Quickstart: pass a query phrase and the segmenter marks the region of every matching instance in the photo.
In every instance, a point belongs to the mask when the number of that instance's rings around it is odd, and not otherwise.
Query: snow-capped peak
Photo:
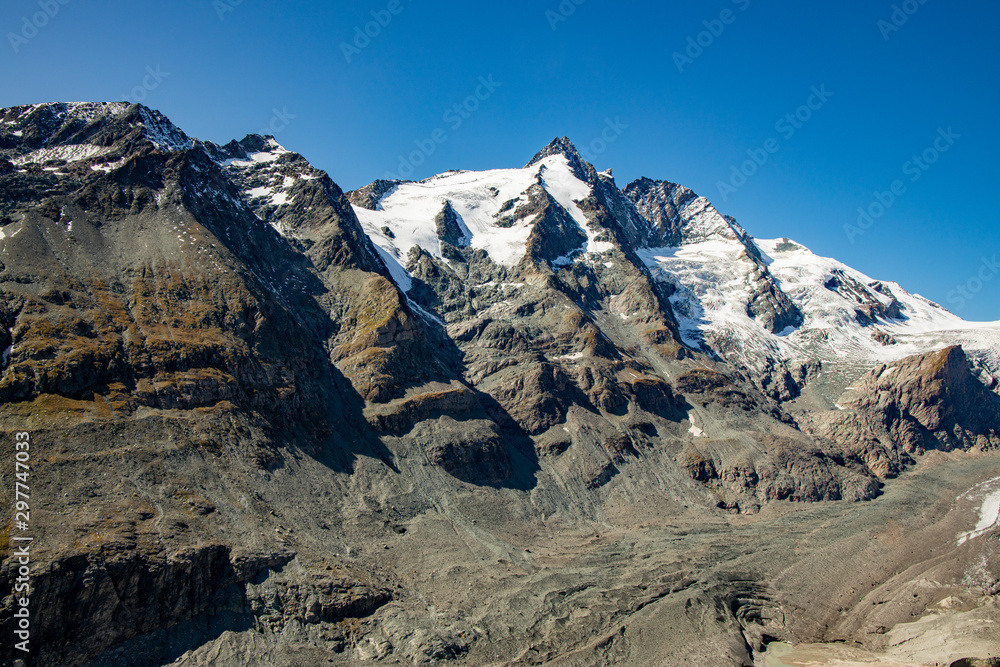
[[[213,160],[223,167],[248,167],[257,164],[273,162],[279,159],[283,155],[291,153],[277,142],[273,136],[267,135],[250,134],[240,141],[233,141],[221,147],[207,141],[205,146]]]
[[[517,264],[526,254],[529,237],[540,214],[533,208],[532,187],[540,187],[569,215],[587,238],[579,253],[597,253],[610,249],[613,245],[598,240],[585,214],[577,203],[591,195],[592,186],[578,177],[569,157],[559,150],[538,158],[522,169],[506,169],[481,172],[450,172],[418,182],[400,182],[389,188],[379,188],[384,192],[370,208],[355,205],[354,209],[365,230],[380,249],[394,275],[402,277],[410,250],[418,248],[444,261],[443,241],[434,220],[449,206],[454,212],[471,248],[484,250],[495,263],[508,267]],[[405,289],[410,284],[408,279],[397,280]]]
[[[566,137],[558,137],[551,142],[534,156],[528,163],[525,168],[531,168],[548,158],[554,156],[560,156],[564,157],[576,178],[585,182],[590,182],[592,168],[582,157],[573,143]]]

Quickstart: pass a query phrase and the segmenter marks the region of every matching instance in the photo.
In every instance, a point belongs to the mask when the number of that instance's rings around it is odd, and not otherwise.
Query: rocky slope
[[[746,664],[773,638],[823,641],[832,621],[807,610],[800,589],[772,589],[775,562],[808,568],[782,535],[813,531],[817,521],[863,522],[828,539],[845,554],[867,519],[847,509],[875,498],[925,452],[970,457],[953,485],[981,476],[999,443],[997,326],[969,324],[893,283],[878,282],[787,240],[760,241],[682,185],[643,179],[624,188],[583,160],[567,139],[556,139],[521,169],[447,173],[418,183],[380,181],[346,194],[323,172],[269,138],[252,135],[222,146],[190,138],[154,110],[121,104],[50,104],[0,110],[0,431],[33,434],[34,585],[36,664],[294,665],[368,662]],[[9,547],[13,516],[7,509],[0,588],[9,591],[17,569]],[[998,571],[984,537],[962,546],[967,558],[983,556],[984,583]],[[5,593],[0,632],[11,633],[14,599]],[[755,533],[754,522],[778,532],[772,542]],[[3,470],[3,491],[10,498],[13,472]]]
[[[847,390],[837,405],[842,411],[816,415],[823,434],[858,452],[869,468],[883,477],[897,474],[914,461],[912,457],[931,449],[966,449],[993,450],[1000,446],[1000,397],[972,375],[969,360],[961,347],[955,346],[940,351],[912,357],[887,365],[881,365]]]

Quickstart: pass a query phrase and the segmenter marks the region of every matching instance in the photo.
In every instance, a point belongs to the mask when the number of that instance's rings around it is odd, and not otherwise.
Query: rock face
[[[394,189],[399,183],[395,181],[383,180],[377,180],[365,187],[348,194],[352,204],[364,208],[371,210],[377,210],[380,201],[383,197]]]
[[[856,317],[859,323],[866,327],[875,324],[880,320],[903,319],[902,306],[892,293],[890,289],[881,283],[875,282],[869,286],[864,285],[840,270],[835,270],[825,284],[827,288],[844,296],[856,302]],[[889,299],[880,299],[875,292]]]
[[[703,197],[680,185],[643,178],[628,185],[623,191],[642,215],[652,223],[644,244],[652,247],[661,246],[674,248],[721,241],[738,247],[740,262],[747,264],[745,281],[747,286],[746,313],[773,334],[800,327],[804,320],[802,312],[783,291],[769,269],[752,237],[732,218],[721,214]]]
[[[300,155],[256,134],[222,146],[190,138],[153,109],[127,104],[52,104],[0,109],[0,435],[30,432],[33,534],[33,634],[38,664],[310,665],[373,662],[543,663],[569,654],[588,664],[746,664],[767,640],[791,628],[767,587],[730,568],[777,561],[755,534],[725,532],[779,501],[866,501],[923,450],[996,450],[1000,400],[987,383],[1000,365],[974,334],[962,334],[970,345],[927,354],[905,327],[953,333],[959,320],[930,303],[816,256],[790,241],[760,242],[689,189],[663,181],[640,180],[623,189],[583,159],[567,138],[556,139],[521,169],[448,173],[418,183],[379,181],[348,194]],[[18,569],[12,553],[13,505],[8,502],[0,542],[0,589],[10,591]],[[0,632],[13,631],[15,599],[4,592]],[[670,641],[643,639],[643,629],[670,628]],[[833,413],[828,398],[861,377]],[[678,531],[652,538],[650,524]],[[2,489],[13,489],[12,470],[4,469]]]
[[[936,352],[909,358],[876,368],[842,396],[838,403],[845,411],[827,417],[821,430],[824,434],[857,452],[871,469],[883,477],[897,475],[904,466],[913,462],[912,456],[931,450],[973,449],[988,451],[1000,448],[1000,398],[971,373],[970,362],[962,347],[954,346]]]

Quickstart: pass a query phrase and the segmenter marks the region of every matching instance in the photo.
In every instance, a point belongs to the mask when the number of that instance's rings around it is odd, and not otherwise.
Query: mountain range
[[[683,185],[644,178],[620,188],[610,171],[597,172],[565,137],[556,139],[520,168],[447,172],[419,182],[379,180],[348,193],[300,155],[259,134],[221,145],[190,138],[156,110],[123,103],[56,103],[0,109],[0,432],[32,434],[32,664],[92,665],[537,664],[654,664],[753,665],[774,642],[854,645],[872,655],[960,660],[1000,656],[1000,644],[986,626],[999,621],[1000,560],[995,543],[996,453],[1000,446],[1000,323],[970,323],[894,282],[874,279],[786,238],[762,240]],[[2,472],[7,504],[0,586],[10,591],[16,578],[13,467]],[[13,634],[16,598],[8,596],[0,613],[2,633]]]

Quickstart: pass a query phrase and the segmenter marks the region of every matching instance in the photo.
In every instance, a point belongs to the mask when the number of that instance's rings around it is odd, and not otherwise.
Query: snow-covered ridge
[[[573,172],[568,160],[563,155],[554,155],[542,161],[538,171],[541,185],[572,217],[587,236],[586,254],[598,254],[612,249],[615,244],[595,240],[598,234],[590,228],[589,222],[576,202],[587,198],[591,193],[591,186],[577,178]],[[559,263],[570,263],[570,259],[566,259]]]
[[[789,239],[755,240],[732,218],[721,214],[710,201],[677,184],[640,179],[623,192],[650,227],[642,233],[650,246],[634,249],[655,280],[673,285],[671,301],[685,343],[695,349],[713,350],[731,363],[761,370],[777,363],[813,359],[858,369],[961,342],[969,352],[994,356],[1000,370],[1000,324],[973,325],[893,282],[877,281],[833,259],[821,257]],[[508,215],[529,202],[529,189],[538,184],[577,224],[588,238],[581,248],[553,261],[554,266],[568,265],[590,254],[611,250],[613,243],[597,241],[601,230],[594,229],[577,203],[593,194],[592,185],[580,179],[564,151],[540,156],[525,168],[470,172],[448,172],[417,183],[398,183],[378,199],[374,210],[354,205],[354,211],[398,285],[406,292],[412,284],[405,267],[411,250],[417,247],[447,263],[435,220],[449,204],[470,247],[484,250],[498,264],[511,267],[523,258],[537,215],[514,220]],[[758,317],[770,304],[801,311],[792,321],[801,323],[773,333]],[[669,238],[677,242],[677,247],[654,247]]]
[[[878,281],[832,258],[821,257],[789,239],[755,240],[755,245],[779,287],[802,312],[804,324],[773,335],[746,313],[754,262],[743,254],[743,244],[719,237],[674,248],[649,248],[636,251],[656,279],[678,287],[671,300],[685,343],[693,347],[706,346],[719,352],[730,361],[751,368],[762,368],[768,359],[789,361],[814,358],[831,364],[860,367],[875,362],[887,362],[960,342],[967,350],[995,356],[1000,342],[999,323],[971,324],[923,297],[909,293],[897,283]],[[894,301],[900,316],[867,315],[867,311],[892,312]],[[837,289],[845,281],[851,289]]]
[[[365,231],[376,245],[400,287],[409,290],[409,277],[403,268],[410,250],[417,247],[443,260],[441,244],[434,221],[449,202],[459,218],[470,247],[484,250],[495,263],[508,267],[516,264],[525,256],[527,243],[537,216],[526,217],[507,227],[497,223],[504,212],[512,212],[529,201],[528,189],[539,183],[587,234],[587,244],[580,250],[586,253],[597,253],[612,249],[612,244],[598,241],[583,212],[576,202],[591,195],[591,185],[577,178],[564,155],[552,155],[526,168],[471,172],[450,172],[416,183],[402,183],[382,197],[376,211],[354,205],[354,210]]]
[[[785,239],[757,240],[771,271],[781,281],[784,291],[801,305],[806,316],[806,327],[814,329],[838,329],[857,322],[855,304],[827,286],[830,277],[841,273],[868,287],[879,283],[890,295],[871,288],[867,295],[887,304],[894,298],[903,306],[903,318],[884,320],[878,324],[889,332],[912,333],[960,328],[968,324],[964,320],[919,295],[910,294],[897,283],[878,281],[834,259],[818,256],[805,247]]]
[[[132,105],[124,102],[72,102],[68,103],[46,103],[30,105],[23,108],[15,120],[6,121],[13,124],[30,117],[34,112],[44,108],[50,109],[57,118],[65,122],[78,120],[87,123],[109,116],[119,116],[125,113]]]
[[[99,118],[107,116],[119,116],[125,113],[129,109],[131,105],[125,102],[97,103],[83,102],[66,103],[65,116],[69,119],[78,119],[87,122],[92,122]]]

